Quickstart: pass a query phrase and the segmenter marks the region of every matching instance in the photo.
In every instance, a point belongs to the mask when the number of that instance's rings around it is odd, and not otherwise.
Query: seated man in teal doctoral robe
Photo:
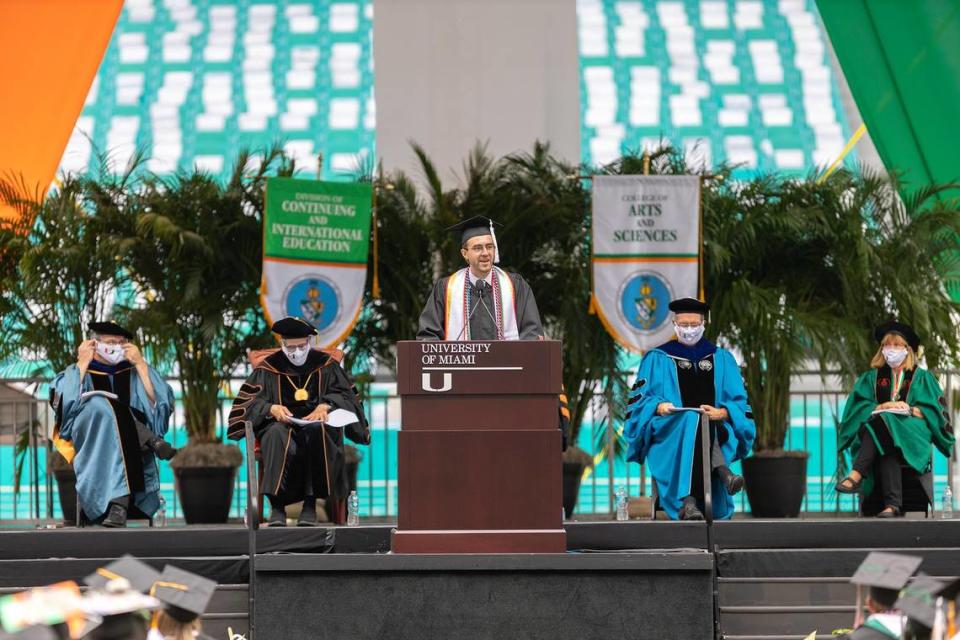
[[[625,427],[625,435],[629,443],[628,459],[645,463],[656,485],[661,506],[671,519],[702,520],[703,488],[700,436],[700,412],[676,411],[677,407],[700,408],[710,419],[711,449],[710,461],[714,515],[718,518],[730,518],[734,507],[731,496],[743,489],[743,478],[731,472],[726,464],[747,456],[755,437],[755,427],[743,382],[735,359],[729,352],[712,344],[703,337],[709,305],[692,298],[683,298],[670,303],[669,308],[673,313],[677,338],[647,352],[642,359],[631,395]]]
[[[51,387],[51,400],[56,416],[54,441],[57,448],[73,465],[77,477],[76,488],[83,514],[107,527],[125,527],[129,508],[151,518],[159,506],[159,480],[155,455],[169,460],[176,452],[163,440],[174,405],[173,391],[160,375],[145,362],[138,348],[130,342],[132,334],[113,322],[90,323],[91,339],[83,342],[78,349],[78,361],[56,376]]]

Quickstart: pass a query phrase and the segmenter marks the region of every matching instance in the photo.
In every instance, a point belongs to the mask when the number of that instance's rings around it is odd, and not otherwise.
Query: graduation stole
[[[472,287],[468,286],[468,267],[458,271],[449,278],[446,289],[445,312],[445,339],[453,341],[462,340],[471,340],[468,318],[471,310],[476,303],[471,296]],[[516,294],[512,280],[506,272],[495,266],[492,271],[492,283],[495,321],[498,340],[519,340],[516,307]],[[477,309],[476,313],[485,313],[485,311]]]
[[[878,369],[876,383],[876,398],[878,403],[901,400],[906,401],[915,371],[915,369],[906,370],[902,370],[898,380],[895,380],[892,370],[889,366],[885,365]]]

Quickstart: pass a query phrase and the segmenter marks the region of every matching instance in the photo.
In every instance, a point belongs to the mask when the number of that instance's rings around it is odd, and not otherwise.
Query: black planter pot
[[[228,467],[190,467],[174,469],[177,489],[186,524],[205,524],[226,523],[229,515],[236,472],[236,468]]]
[[[55,469],[54,474],[57,484],[59,498],[64,524],[68,526],[76,526],[77,522],[77,509],[76,476],[71,466],[63,469]]]
[[[807,473],[807,456],[753,456],[742,461],[743,474],[746,482],[746,490],[753,517],[770,518],[798,517],[806,489]]]
[[[564,514],[567,519],[571,518],[575,508],[577,501],[582,478],[585,465],[578,463],[563,463],[562,489]]]

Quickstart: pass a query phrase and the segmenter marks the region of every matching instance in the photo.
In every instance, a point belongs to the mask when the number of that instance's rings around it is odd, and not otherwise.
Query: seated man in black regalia
[[[229,418],[228,438],[244,438],[244,421],[250,421],[260,443],[263,471],[261,490],[271,502],[268,526],[284,526],[286,521],[285,505],[304,501],[297,525],[310,526],[316,523],[316,498],[326,498],[331,519],[340,524],[345,523],[345,500],[349,491],[345,468],[344,435],[359,444],[370,444],[370,433],[359,396],[349,375],[331,354],[311,348],[310,340],[317,332],[313,326],[299,318],[288,317],[274,323],[271,330],[281,338],[281,348],[258,363],[236,397]],[[355,415],[355,421],[339,428],[326,425],[329,412],[340,408]],[[300,419],[313,424],[296,424],[293,419]]]

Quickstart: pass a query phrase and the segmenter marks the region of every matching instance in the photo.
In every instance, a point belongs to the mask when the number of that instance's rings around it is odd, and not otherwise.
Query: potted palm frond
[[[181,172],[169,178],[146,176],[132,201],[124,207],[123,224],[117,227],[114,239],[137,294],[134,303],[126,309],[130,324],[140,329],[153,351],[174,362],[173,373],[180,380],[185,424],[189,441],[171,463],[187,523],[225,522],[228,516],[236,470],[243,461],[239,448],[221,442],[223,434],[216,431],[217,415],[221,408],[221,392],[246,359],[248,350],[272,344],[259,302],[262,244],[262,220],[265,181],[270,172],[289,176],[294,168],[279,149],[271,149],[255,160],[247,153],[238,154],[232,173],[224,184],[200,170]]]

